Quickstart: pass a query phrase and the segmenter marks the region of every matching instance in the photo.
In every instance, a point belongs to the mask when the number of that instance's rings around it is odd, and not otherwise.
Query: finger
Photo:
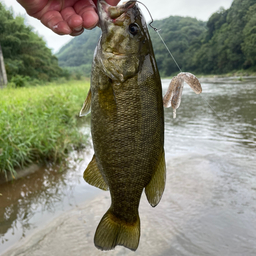
[[[77,10],[80,10],[79,13],[82,16],[83,20],[83,26],[88,29],[94,28],[98,23],[99,19],[96,9],[97,4],[97,0],[93,0],[93,3],[91,2],[88,3],[84,3],[84,1],[79,2],[76,6]],[[107,2],[111,5],[116,5],[121,1],[119,0],[109,0],[105,2]],[[94,3],[94,5],[92,4]]]
[[[23,6],[26,10],[29,15],[34,17],[38,11],[42,10],[44,8],[45,4],[45,2],[40,0],[17,0],[17,2]]]
[[[43,24],[49,28],[54,32],[60,35],[69,34],[73,33],[66,21],[64,21],[62,16],[61,15],[58,11],[49,11],[42,16],[41,21]]]
[[[121,0],[106,0],[107,3],[113,6],[117,5],[120,1]]]
[[[73,36],[77,36],[83,33],[84,32],[84,28],[83,28],[79,31],[75,31],[75,30],[69,35]]]
[[[69,7],[66,8],[61,11],[61,14],[64,21],[66,21],[68,25],[73,32],[78,32],[82,30],[83,30],[83,20],[81,16],[77,14],[76,13],[73,8]]]
[[[74,9],[78,15],[80,15],[83,19],[83,26],[88,29],[90,29],[94,28],[97,24],[99,20],[99,18],[96,12],[96,7],[93,1],[88,1],[80,0],[82,1],[78,1],[74,6]]]
[[[83,26],[87,29],[91,29],[93,28],[98,24],[99,20],[98,14],[93,10],[85,10],[85,11],[81,13],[81,15],[83,19]]]
[[[120,1],[121,0],[106,0],[107,3],[113,6],[117,5]],[[93,0],[93,1],[95,5],[96,7],[97,5],[98,0]]]

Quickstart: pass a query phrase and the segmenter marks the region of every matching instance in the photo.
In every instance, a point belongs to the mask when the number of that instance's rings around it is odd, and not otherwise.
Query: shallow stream
[[[202,83],[203,91],[202,95],[196,95],[186,84],[184,89],[181,106],[177,111],[177,119],[172,119],[172,109],[165,109],[165,145],[167,168],[167,181],[165,193],[159,205],[154,209],[147,205],[145,197],[142,198],[142,206],[140,210],[142,234],[139,248],[134,255],[182,255],[186,256],[227,255],[236,255],[251,256],[256,255],[256,83],[253,79],[245,82]],[[93,154],[93,148],[89,147],[81,156],[74,153],[70,155],[70,166],[66,169],[58,169],[54,166],[50,166],[19,180],[0,185],[0,237],[2,242],[0,246],[0,255],[20,240],[22,241],[62,214],[94,199],[106,193],[88,185],[82,180],[82,174]],[[163,89],[167,89],[169,81],[163,79]],[[130,250],[122,249],[122,255],[130,255]],[[88,123],[84,131],[88,133]],[[117,255],[109,251],[108,255]],[[88,243],[93,245],[92,238]]]

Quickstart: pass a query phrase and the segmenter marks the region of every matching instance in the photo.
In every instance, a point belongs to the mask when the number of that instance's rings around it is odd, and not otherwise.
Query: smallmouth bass
[[[91,110],[91,131],[95,154],[84,173],[84,179],[90,184],[105,190],[110,190],[111,198],[111,206],[101,220],[97,228],[94,239],[95,246],[102,250],[111,250],[117,245],[121,245],[135,251],[138,247],[140,235],[140,220],[138,210],[141,196],[144,189],[149,203],[154,207],[158,204],[164,191],[166,174],[164,144],[164,121],[162,91],[161,82],[154,55],[153,49],[145,20],[136,2],[131,1],[119,6],[110,6],[103,0],[99,0],[98,4],[99,24],[102,31],[102,35],[96,48],[92,67],[91,80],[91,86],[80,115],[85,115]]]

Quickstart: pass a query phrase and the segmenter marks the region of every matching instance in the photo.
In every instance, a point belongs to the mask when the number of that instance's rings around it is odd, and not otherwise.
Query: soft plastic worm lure
[[[182,91],[183,91],[184,83],[185,82],[189,85],[196,94],[200,94],[202,92],[202,88],[200,83],[196,76],[190,73],[186,72],[182,72],[177,75],[178,76],[173,77],[171,81],[168,89],[163,99],[163,103],[164,107],[169,108],[171,105],[173,109],[173,118],[176,118],[176,109],[178,109],[180,105],[181,101]]]

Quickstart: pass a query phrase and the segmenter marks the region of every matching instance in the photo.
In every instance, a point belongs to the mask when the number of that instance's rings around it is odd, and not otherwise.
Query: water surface
[[[177,111],[177,119],[172,119],[172,109],[165,109],[165,144],[167,168],[167,181],[165,193],[159,205],[154,209],[150,207],[143,196],[140,210],[142,234],[139,248],[134,255],[178,255],[187,256],[194,255],[198,256],[241,255],[249,256],[256,255],[256,115],[256,81],[250,80],[245,83],[239,82],[222,84],[202,83],[203,91],[202,95],[197,95],[186,85],[184,89],[181,106]],[[0,247],[2,252],[18,241],[31,234],[62,213],[103,193],[83,182],[82,173],[93,153],[91,148],[81,156],[85,159],[80,162],[79,156],[70,157],[71,168],[58,170],[53,165],[23,179],[0,186],[0,236],[2,240]],[[131,251],[124,249],[118,251],[105,253],[111,255],[130,255]],[[88,244],[93,247],[92,241],[94,230],[90,230],[91,236]],[[164,79],[163,87],[166,91],[169,81]],[[81,251],[83,247],[85,238],[81,237]],[[56,254],[58,249],[56,244]]]
[[[181,106],[177,112],[177,119],[172,119],[171,108],[165,112],[166,124],[165,142],[167,158],[169,191],[167,200],[173,204],[165,204],[166,210],[164,219],[169,221],[175,231],[175,239],[163,255],[167,255],[171,252],[175,255],[256,255],[256,249],[256,110],[256,85],[254,80],[245,84],[203,84],[203,93],[199,96],[195,95],[187,85],[184,91]]]
[[[77,206],[82,202],[88,201],[97,196],[101,191],[85,183],[82,176],[84,170],[91,159],[92,155],[92,148],[89,144],[87,150],[79,154],[76,152],[71,153],[68,161],[67,166],[50,165],[42,167],[36,172],[18,180],[0,185],[0,215],[0,254],[9,248],[17,242],[22,240],[57,217],[61,214]],[[87,129],[90,124],[87,124]]]

